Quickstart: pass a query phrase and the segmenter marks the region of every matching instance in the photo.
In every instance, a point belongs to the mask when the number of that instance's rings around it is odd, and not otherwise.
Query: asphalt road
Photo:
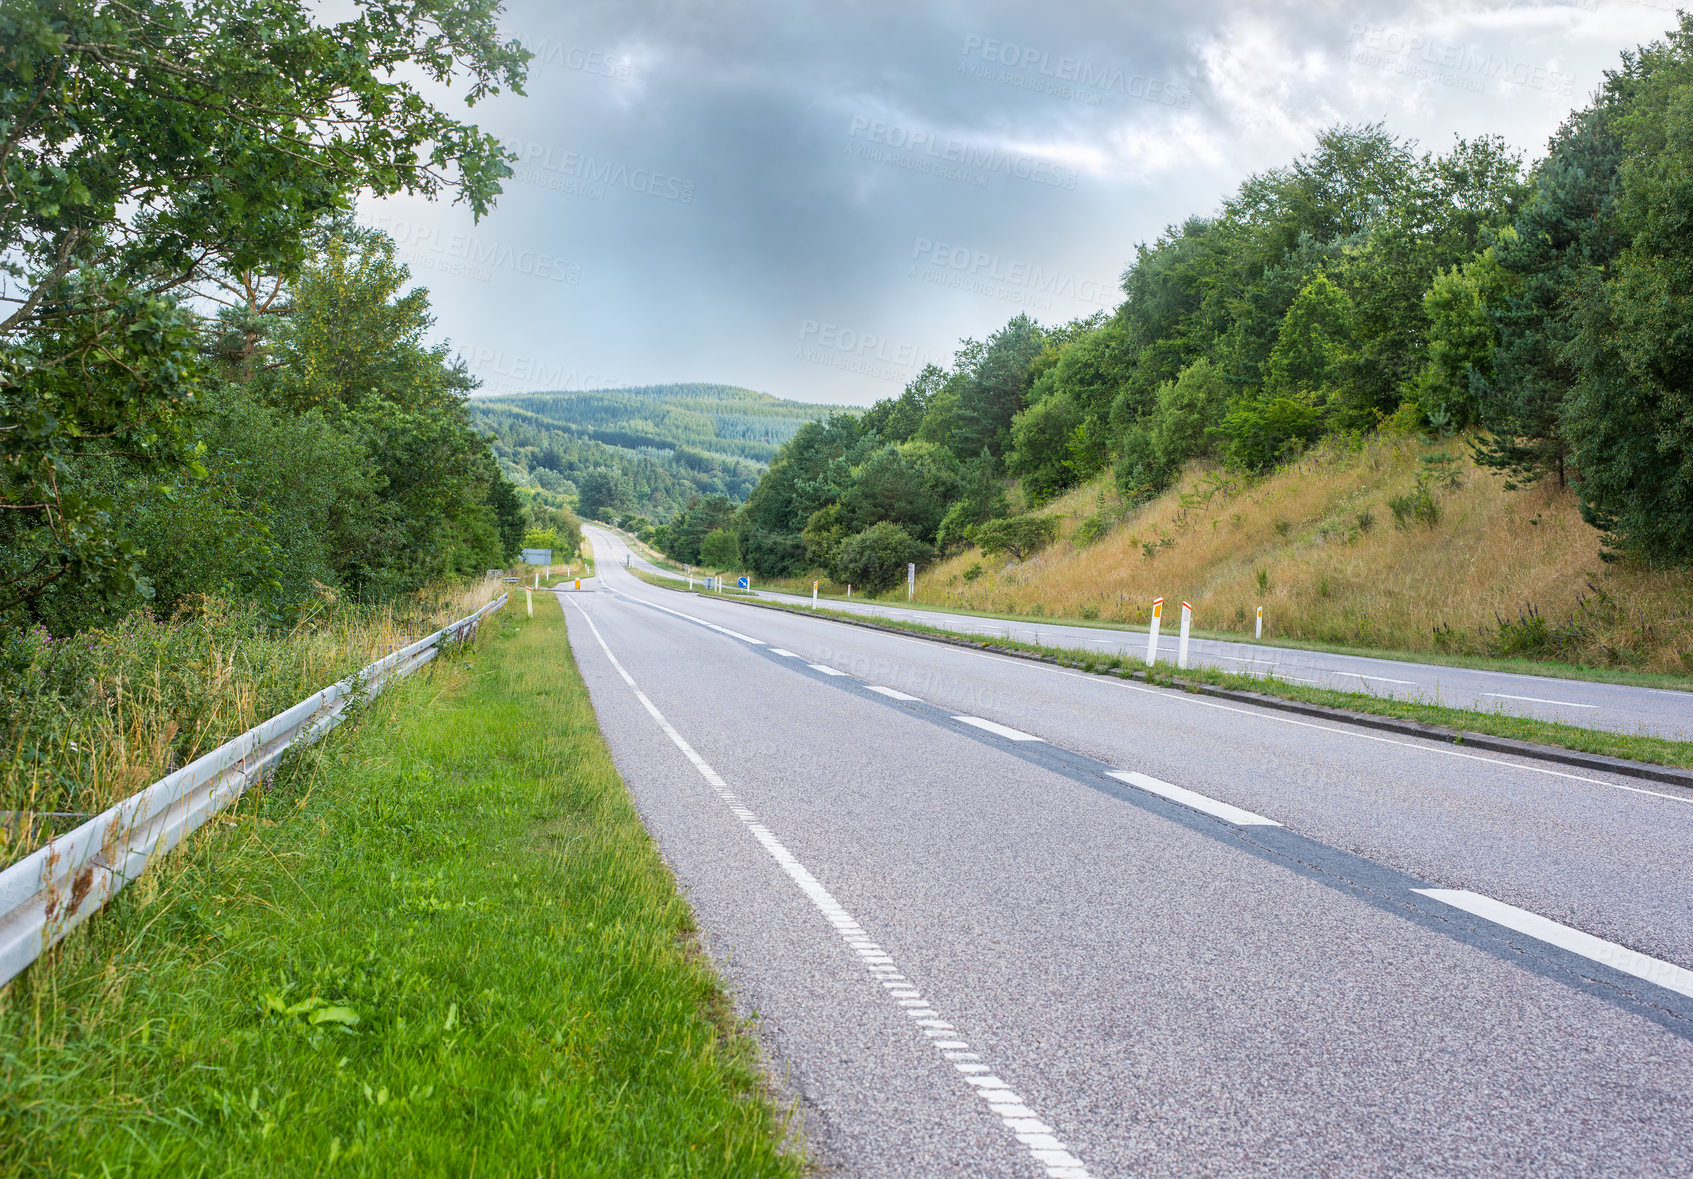
[[[1530,716],[1608,731],[1693,740],[1693,693],[1301,650],[1249,643],[1191,638],[1190,664],[1376,695],[1424,700],[1454,707]],[[927,609],[910,609],[878,603],[830,601],[825,608],[923,623],[965,634],[1001,636],[1049,647],[1101,651],[1144,659],[1149,646],[1146,632],[1039,623],[1031,619],[1002,621]],[[1173,665],[1177,659],[1180,602],[1168,602],[1158,648],[1158,661]],[[666,576],[676,576],[632,553],[621,537],[594,529],[600,547],[620,565],[627,554],[638,567]],[[757,597],[808,606],[809,598],[779,592],[754,590]]]
[[[624,573],[601,532],[597,587],[560,596],[572,642],[611,750],[745,1015],[754,1020],[825,1172],[847,1175],[1682,1175],[1693,1173],[1686,1095],[1693,1084],[1693,792],[1403,739],[898,636],[655,589]]]

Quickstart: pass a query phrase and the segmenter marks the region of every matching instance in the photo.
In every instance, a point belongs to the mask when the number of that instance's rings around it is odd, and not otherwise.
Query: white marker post
[[[1262,636],[1263,622],[1263,606],[1258,606],[1256,610],[1256,621],[1255,638],[1261,640]]]
[[[908,563],[908,602],[914,599],[915,580],[916,568],[914,563]]]
[[[813,592],[811,608],[815,610],[817,605],[819,582],[814,579],[813,586]]]
[[[1146,661],[1149,666],[1155,666],[1161,619],[1163,600],[1161,597],[1154,600],[1149,631],[1149,640]]]
[[[847,599],[850,600],[852,595],[852,587],[851,583],[847,583]]]
[[[1188,666],[1189,637],[1192,609],[1191,605],[1184,601],[1182,605],[1178,650],[1178,667],[1185,670]]]
[[[528,617],[533,617],[533,603],[532,590],[526,587],[525,591],[527,611]]]

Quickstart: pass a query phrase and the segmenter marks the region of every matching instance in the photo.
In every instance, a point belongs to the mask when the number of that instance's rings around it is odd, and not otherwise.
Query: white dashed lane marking
[[[1022,731],[981,718],[967,715],[958,715],[951,719],[985,730],[1012,741],[1041,741],[1042,739]]]
[[[1475,892],[1445,889],[1414,889],[1413,891],[1504,927],[1584,957],[1625,974],[1631,975],[1680,994],[1693,997],[1693,972],[1668,962],[1644,954]]]
[[[846,676],[847,673],[826,665],[816,664],[808,664],[812,669],[831,676]]]
[[[1278,822],[1187,789],[1176,786],[1138,772],[1111,771],[1109,776],[1151,793],[1159,795],[1237,826],[1283,826]]]
[[[877,685],[866,685],[870,691],[895,699],[912,702],[920,702],[920,698],[899,691],[889,687]]]
[[[1587,709],[1596,709],[1601,706],[1532,697],[1492,692],[1481,694],[1488,697],[1500,698]]]
[[[586,610],[576,606],[611,664],[649,714],[745,827],[800,888],[907,1016],[1025,1148],[1051,1179],[1090,1179],[1082,1161],[1069,1152],[1052,1127],[1041,1121],[1024,1099],[988,1070],[957,1031],[898,969],[892,956],[870,938],[860,924],[780,841],[669,722],[639,687],[610,649]],[[817,664],[816,669],[838,675],[846,674]],[[1037,740],[1021,733],[1016,739]]]

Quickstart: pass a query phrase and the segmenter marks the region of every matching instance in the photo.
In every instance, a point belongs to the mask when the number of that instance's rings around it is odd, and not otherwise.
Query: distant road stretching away
[[[600,577],[581,592],[560,594],[573,648],[613,755],[698,920],[704,944],[758,1029],[826,1172],[858,1176],[1565,1174],[1693,1174],[1685,1095],[1693,1089],[1693,791],[1478,752],[647,586],[622,570],[621,541],[593,529]]]
[[[1293,649],[1251,643],[1191,638],[1190,663],[1328,688],[1425,701],[1453,707],[1526,716],[1615,732],[1693,741],[1693,692],[1573,680]],[[824,608],[921,623],[963,634],[994,635],[1055,648],[1097,650],[1145,660],[1147,633],[1044,623],[1034,620],[1000,621],[927,609],[907,609],[880,603],[828,600]],[[662,576],[677,576],[633,553],[620,537],[594,528],[600,552],[614,553],[617,565],[628,554],[635,565]],[[1167,601],[1158,654],[1159,663],[1175,666],[1180,602]],[[755,596],[784,603],[809,605],[809,597],[755,589]]]

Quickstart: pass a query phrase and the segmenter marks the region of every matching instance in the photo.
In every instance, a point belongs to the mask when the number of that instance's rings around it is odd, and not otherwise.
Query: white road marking
[[[892,688],[879,685],[866,685],[869,690],[894,699],[905,701],[918,702],[920,698],[899,691]]]
[[[951,719],[968,724],[1013,741],[1041,741],[1042,739],[1022,731],[981,718],[967,715],[958,715]]]
[[[731,629],[711,623],[703,619],[661,605],[646,598],[628,594],[631,598],[677,617],[682,618],[752,645],[766,645],[763,641],[751,637]]]
[[[1420,686],[1417,682],[1372,675],[1361,673],[1337,670],[1330,673],[1332,675],[1348,676],[1368,680],[1414,686]]]
[[[1278,822],[1187,789],[1176,786],[1137,772],[1111,771],[1109,776],[1151,793],[1157,794],[1238,826],[1283,826]]]
[[[1683,803],[1693,803],[1693,793],[1677,795],[1550,769],[1542,766],[1461,751],[1438,744],[1395,739],[1357,730],[1295,719],[1272,711],[1235,706],[1209,700],[1192,693],[1178,692],[1046,666],[1008,656],[961,648],[952,648],[959,654],[1088,681],[1095,684],[1108,683],[1130,691],[1157,696],[1167,701],[1178,701],[1250,717],[1260,721],[1307,728],[1351,739],[1381,743],[1443,756],[1467,760]],[[933,647],[932,640],[883,632],[886,637],[897,641]],[[1283,675],[1274,678],[1312,684],[1322,682]]]
[[[771,652],[779,656],[790,658],[800,658],[797,654],[781,648],[771,647]]]
[[[813,903],[864,963],[870,974],[881,981],[904,978],[893,966],[891,956],[871,940],[853,916],[768,829],[656,708],[612,652],[587,611],[576,606],[610,663],[656,723],[700,773],[710,787]],[[1035,1122],[1039,1130],[1031,1130],[1026,1123],[1037,1117],[1022,1099],[1009,1092],[1000,1082],[997,1088],[975,1090],[1052,1179],[1089,1179],[1084,1165],[1055,1140],[1033,1144],[1025,1140],[1027,1134],[1052,1134],[1051,1128]],[[936,1046],[949,1052],[968,1048],[951,1023],[938,1019],[931,1005],[901,1008]],[[967,1066],[954,1062],[954,1070],[987,1066]],[[918,993],[908,985],[901,989],[908,994]]]
[[[1596,709],[1601,706],[1594,705],[1501,693],[1492,692],[1482,693],[1483,696],[1501,698],[1587,709]]]
[[[816,664],[809,664],[810,668],[831,676],[846,676],[846,673],[826,665]]]
[[[1686,996],[1693,997],[1693,972],[1668,962],[1638,952],[1478,893],[1465,890],[1433,889],[1414,889],[1413,891],[1526,935]]]

